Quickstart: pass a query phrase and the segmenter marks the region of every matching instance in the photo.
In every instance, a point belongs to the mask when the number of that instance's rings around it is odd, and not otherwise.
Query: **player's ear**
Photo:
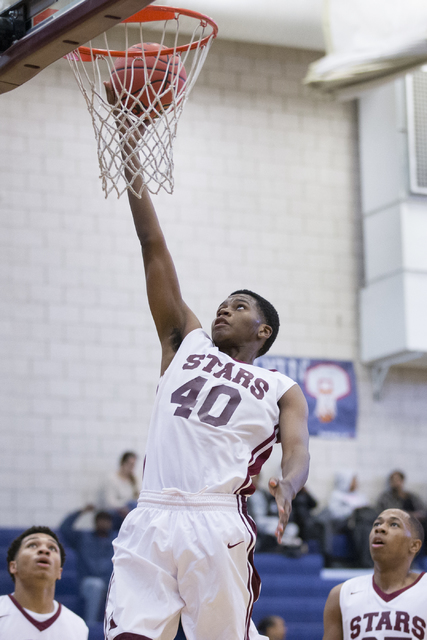
[[[268,339],[272,334],[272,328],[267,324],[264,323],[259,326],[258,335],[261,338]]]
[[[9,571],[12,575],[16,575],[17,571],[16,561],[14,560],[13,560],[9,562]]]
[[[420,551],[422,544],[421,540],[417,539],[412,539],[410,546],[410,551],[416,555]]]
[[[57,580],[61,580],[62,576],[63,569],[61,566],[58,571]]]

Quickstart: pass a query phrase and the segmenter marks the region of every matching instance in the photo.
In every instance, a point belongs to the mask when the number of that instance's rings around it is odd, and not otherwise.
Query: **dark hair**
[[[400,470],[395,470],[391,472],[389,476],[389,481],[393,475],[399,475],[401,479],[401,480],[405,480],[405,474]]]
[[[123,453],[120,459],[120,465],[124,464],[128,459],[133,457],[136,458],[137,458],[137,454],[135,452],[131,451],[127,451]]]
[[[408,513],[409,517],[409,522],[410,528],[414,538],[421,540],[421,545],[420,550],[422,549],[424,542],[425,534],[424,529],[420,521],[412,514]]]
[[[110,512],[103,510],[99,510],[95,515],[95,522],[99,520],[100,519],[108,519],[111,521],[113,520],[112,516]]]
[[[258,624],[257,627],[258,632],[261,634],[265,635],[270,627],[274,625],[278,616],[274,615],[264,617]]]
[[[63,567],[66,556],[64,548],[60,542],[56,533],[46,526],[33,526],[26,530],[13,540],[8,549],[7,556],[7,565],[8,571],[14,582],[15,580],[14,575],[9,571],[9,563],[15,559],[20,549],[23,539],[31,535],[39,533],[45,534],[51,536],[57,543],[60,551],[61,563],[61,567]]]
[[[272,333],[258,352],[257,357],[261,356],[268,352],[268,351],[274,342],[278,334],[280,323],[279,316],[276,310],[272,304],[260,295],[247,289],[242,289],[233,292],[231,295],[242,294],[248,295],[255,299],[258,307],[263,316],[266,324],[272,328]]]

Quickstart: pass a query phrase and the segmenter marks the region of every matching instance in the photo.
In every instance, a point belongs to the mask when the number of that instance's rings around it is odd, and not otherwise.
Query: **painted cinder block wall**
[[[368,371],[358,363],[358,322],[357,293],[361,283],[362,264],[357,151],[357,104],[334,102],[311,93],[301,85],[308,65],[319,55],[308,51],[216,41],[180,122],[175,148],[175,194],[156,196],[155,201],[181,279],[183,295],[208,330],[217,306],[235,287],[250,287],[273,301],[281,314],[282,328],[272,354],[355,360],[357,369],[360,409],[357,438],[350,441],[312,439],[309,487],[322,502],[328,497],[335,469],[351,466],[358,472],[362,488],[374,500],[389,470],[397,466],[408,471],[408,484],[427,498],[424,463],[427,448],[425,371],[401,370],[389,373],[381,402],[374,402]],[[20,88],[0,97],[0,261],[1,265],[0,452],[0,526],[57,525],[66,513],[95,499],[103,477],[115,468],[121,451],[131,448],[143,455],[149,419],[158,377],[160,352],[146,300],[140,250],[125,197],[103,199],[90,118],[67,63],[63,59]]]

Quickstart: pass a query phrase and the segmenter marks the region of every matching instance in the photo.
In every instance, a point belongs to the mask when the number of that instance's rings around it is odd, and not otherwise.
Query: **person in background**
[[[77,511],[67,516],[60,526],[60,533],[65,543],[76,551],[77,559],[77,569],[79,578],[80,594],[84,601],[84,617],[86,622],[90,624],[102,619],[104,611],[105,599],[113,567],[112,563],[113,549],[112,543],[115,536],[112,525],[112,517],[108,512],[102,511],[97,512],[95,516],[95,527],[93,531],[75,529],[74,525],[80,516],[94,509],[93,505],[88,505],[82,510]]]
[[[264,618],[258,623],[257,628],[259,632],[268,638],[268,640],[285,640],[287,632],[285,621],[281,616],[272,615]]]
[[[341,470],[336,473],[335,478],[335,487],[331,494],[328,504],[328,508],[332,518],[336,522],[345,524],[356,509],[369,506],[368,498],[363,493],[359,491],[357,476],[352,470]]]
[[[271,494],[260,487],[259,479],[259,475],[252,477],[252,483],[256,490],[248,499],[248,512],[255,522],[257,529],[257,538],[255,550],[258,552],[278,552],[293,557],[300,557],[302,553],[306,553],[308,549],[299,535],[299,529],[296,523],[292,520],[293,512],[291,512],[290,520],[285,529],[280,545],[275,535],[277,525],[278,513],[277,504],[274,498]]]
[[[309,491],[305,485],[297,494],[292,502],[292,511],[291,518],[293,522],[295,522],[299,529],[299,534],[303,541],[307,542],[312,539],[318,539],[321,543],[323,528],[315,516],[312,512],[318,505],[317,501]]]
[[[395,470],[389,475],[388,482],[388,489],[379,496],[376,505],[378,512],[388,509],[393,508],[401,509],[411,514],[420,521],[425,531],[427,527],[427,510],[421,498],[416,493],[405,490],[405,474],[400,470]]]
[[[373,566],[371,557],[369,553],[369,532],[377,512],[371,507],[367,498],[358,488],[357,476],[353,470],[343,470],[336,473],[335,480],[335,487],[331,494],[326,511],[321,518],[325,527],[325,546],[327,561],[330,562],[333,555],[333,536],[338,533],[346,533],[353,543],[355,554],[355,566],[367,568]]]
[[[127,514],[136,506],[140,489],[140,484],[135,475],[135,467],[137,459],[137,454],[132,451],[126,451],[121,456],[118,470],[107,478],[101,490],[101,509],[109,511],[113,519],[113,529],[118,530]]]
[[[7,567],[15,586],[13,594],[0,596],[0,639],[5,640],[29,640],[35,638],[42,640],[87,640],[89,629],[81,618],[54,599],[57,580],[61,580],[62,570],[65,560],[65,552],[55,533],[47,527],[38,526],[27,529],[11,543],[7,555]]]

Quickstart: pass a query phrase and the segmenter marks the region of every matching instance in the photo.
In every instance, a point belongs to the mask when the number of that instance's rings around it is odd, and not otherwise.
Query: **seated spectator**
[[[137,480],[134,474],[135,466],[137,459],[137,454],[131,451],[126,451],[121,457],[119,463],[119,469],[108,477],[101,489],[100,507],[104,510],[110,512],[113,519],[113,529],[118,530],[127,514],[136,506],[140,490],[140,484]]]
[[[318,505],[317,500],[313,497],[305,486],[297,493],[297,494],[292,503],[292,508],[291,517],[292,521],[296,523],[299,529],[299,534],[303,541],[306,542],[311,539],[321,539],[321,533],[319,525],[316,517],[312,512]]]
[[[42,637],[64,640],[88,640],[88,628],[82,619],[66,607],[54,600],[56,581],[60,579],[65,559],[65,552],[55,533],[47,527],[37,526],[26,530],[11,543],[7,555],[7,566],[15,586],[13,594],[0,597],[0,637],[4,640],[29,640],[29,638]]]
[[[355,509],[369,506],[366,496],[358,490],[358,481],[356,475],[352,470],[340,471],[336,473],[335,480],[335,487],[331,494],[328,504],[328,508],[332,517],[335,522],[341,522],[346,523],[348,519],[353,513]]]
[[[113,567],[112,563],[113,549],[112,542],[116,535],[112,528],[112,517],[108,512],[98,511],[95,516],[95,529],[91,531],[74,529],[74,525],[80,516],[94,508],[91,504],[81,510],[74,512],[65,518],[60,527],[60,533],[65,543],[76,551],[77,557],[77,566],[80,588],[80,594],[84,601],[84,618],[88,624],[96,622],[103,617],[105,599]]]
[[[252,480],[256,490],[249,498],[247,503],[249,515],[253,518],[257,527],[257,534],[256,551],[261,552],[278,552],[289,556],[298,557],[307,552],[307,547],[303,542],[299,534],[298,526],[293,522],[289,522],[284,532],[282,542],[279,546],[275,534],[278,521],[278,515],[277,504],[273,496],[267,491],[259,487],[259,476],[254,476]]]
[[[395,470],[390,475],[388,479],[388,489],[379,496],[376,507],[379,513],[387,509],[394,508],[400,509],[409,513],[418,519],[426,530],[426,520],[427,514],[425,506],[421,498],[415,493],[407,491],[404,486],[405,480],[405,474],[399,470]]]
[[[285,640],[287,631],[286,626],[284,619],[280,616],[271,615],[273,616],[268,616],[262,619],[257,626],[258,632],[266,637],[270,640]]]
[[[318,516],[325,524],[326,554],[328,563],[333,559],[333,536],[338,533],[346,533],[352,541],[355,552],[355,563],[357,567],[368,568],[373,566],[369,550],[369,533],[377,513],[369,504],[368,500],[364,494],[358,490],[358,483],[356,474],[350,470],[338,472],[335,477],[335,487],[330,496],[327,509]]]

